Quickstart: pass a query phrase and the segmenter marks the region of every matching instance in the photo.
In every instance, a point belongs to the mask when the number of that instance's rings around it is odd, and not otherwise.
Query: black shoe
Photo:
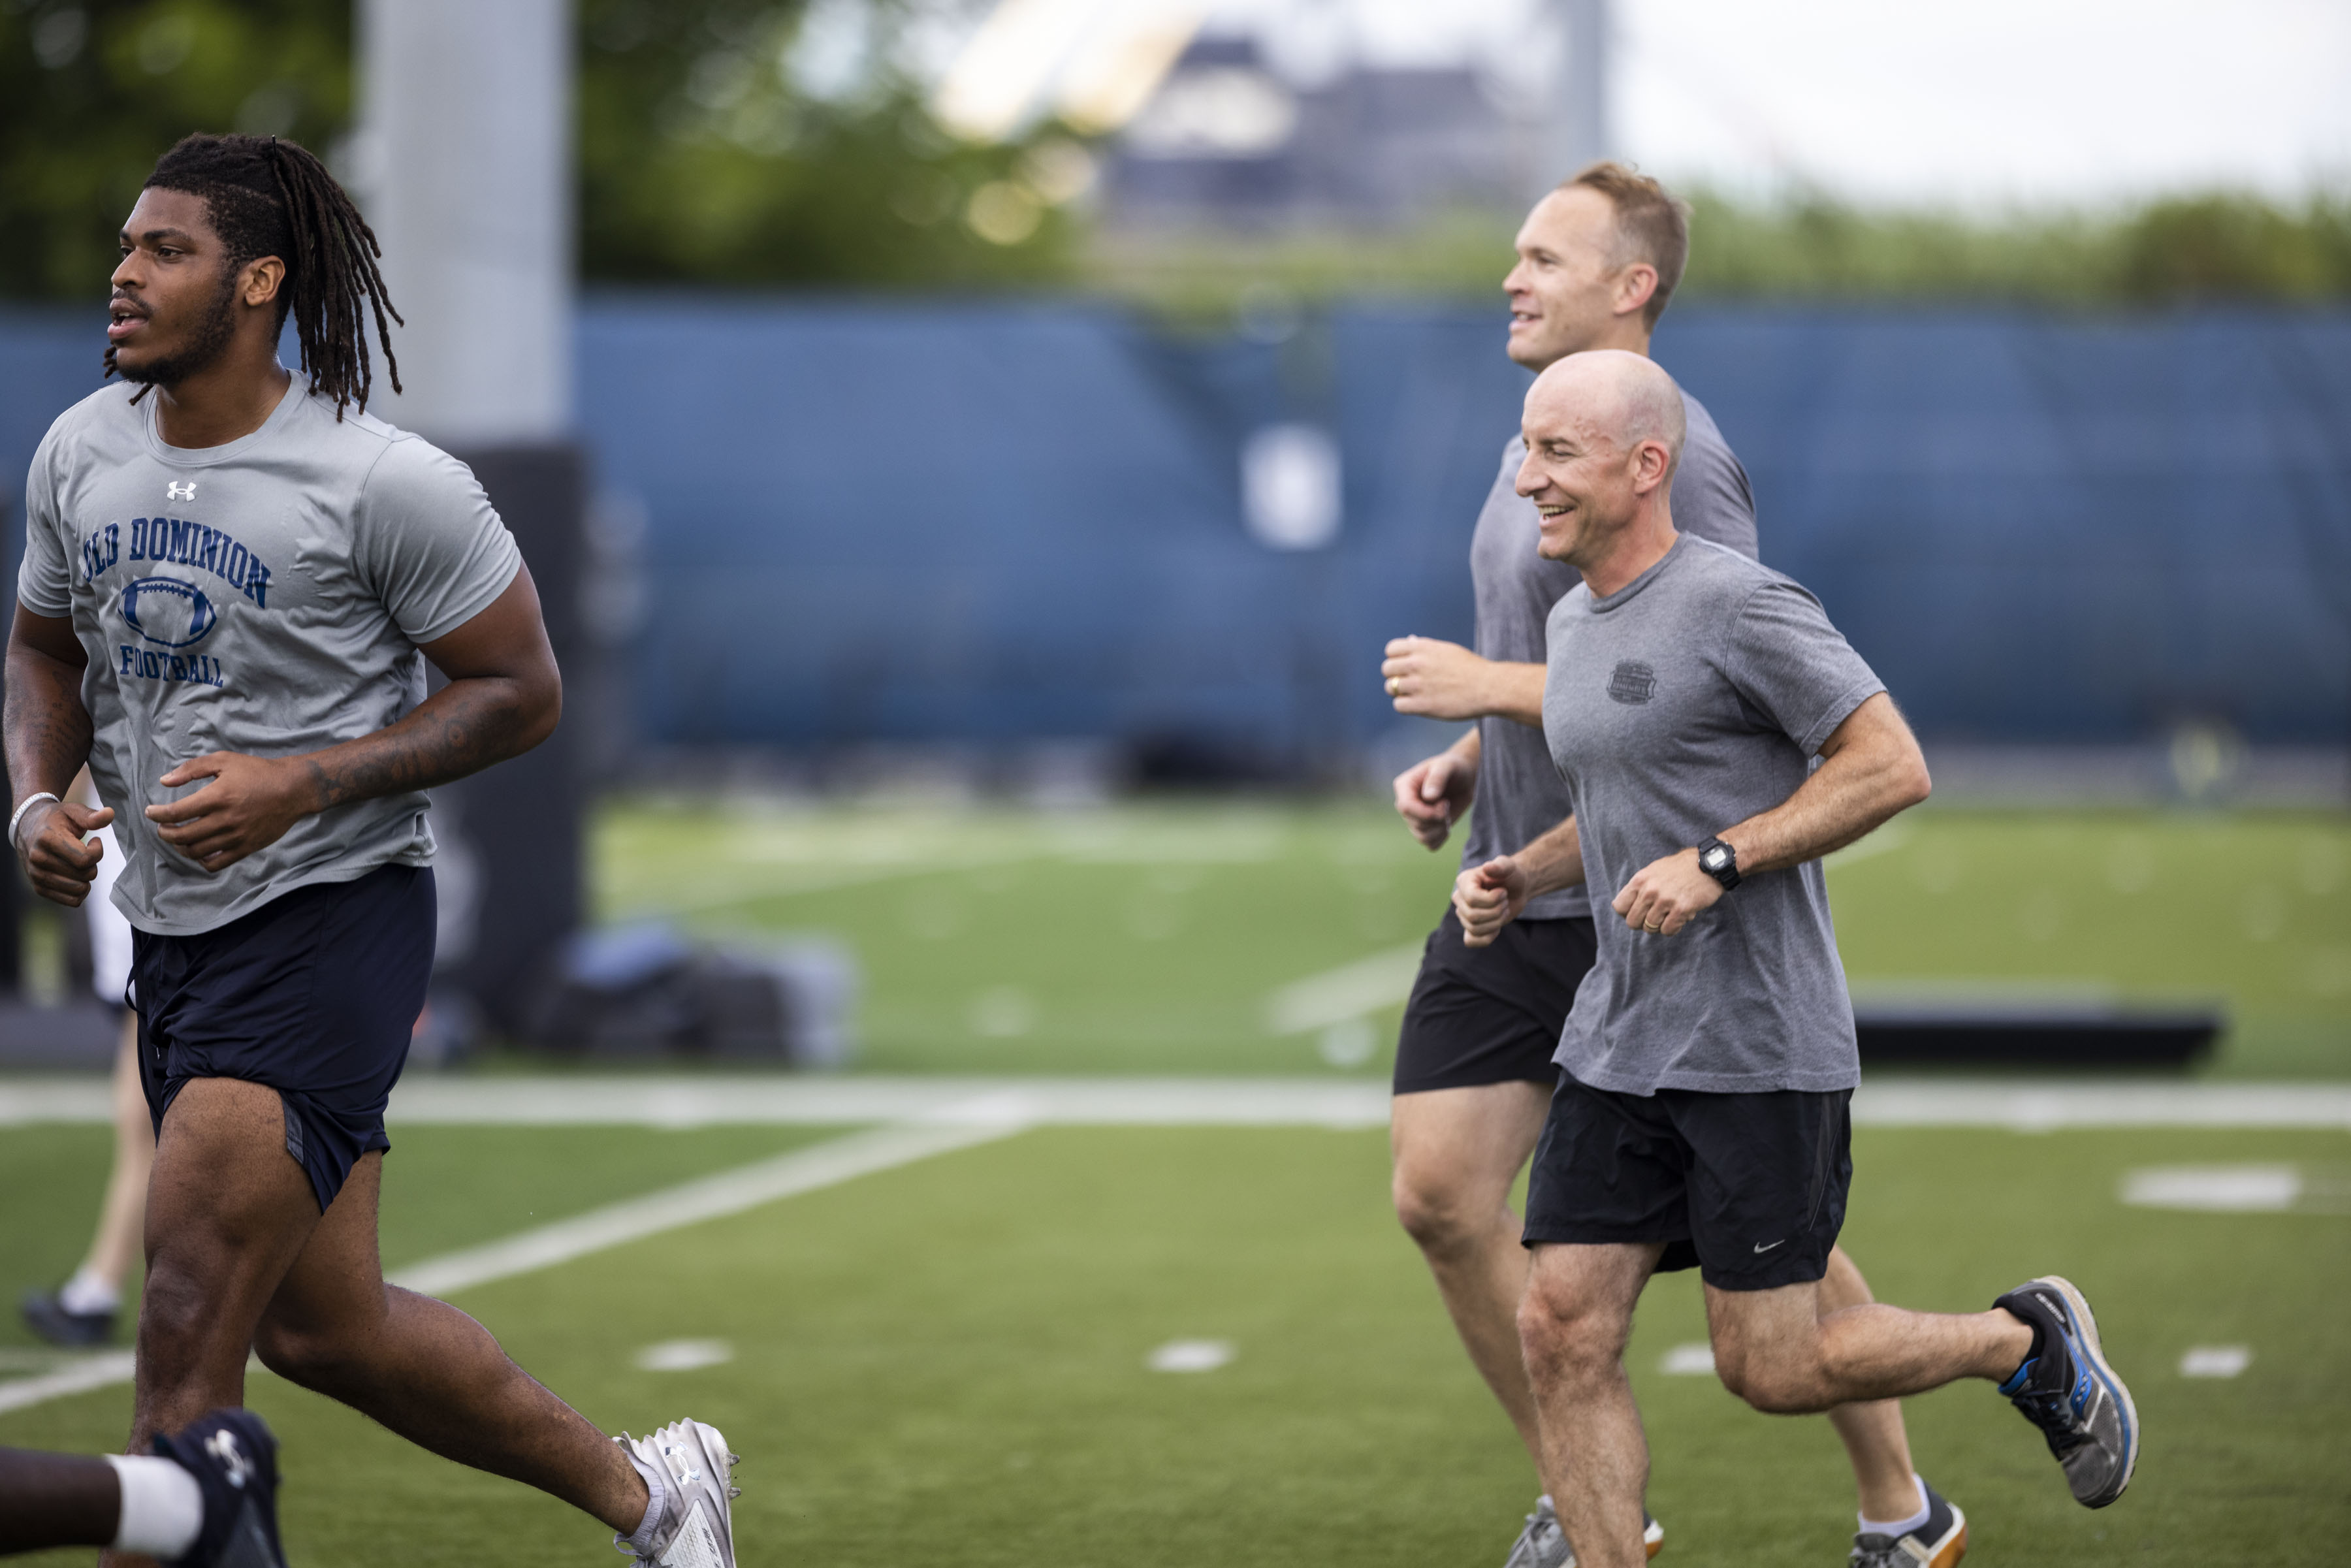
[[[47,1343],[62,1347],[78,1348],[103,1344],[111,1338],[115,1317],[112,1312],[78,1313],[68,1311],[61,1303],[59,1291],[36,1291],[27,1292],[21,1301],[22,1315],[34,1333]]]
[[[204,1524],[196,1542],[182,1556],[170,1560],[172,1568],[286,1568],[275,1511],[277,1441],[260,1417],[245,1409],[220,1409],[207,1414],[174,1434],[155,1437],[153,1453],[178,1464],[196,1479],[204,1496]]]
[[[2043,1435],[2053,1455],[2060,1461],[2077,1502],[2100,1509],[2117,1500],[2131,1480],[2139,1443],[2139,1430],[2130,1394],[2104,1359],[2095,1318],[2078,1289],[2058,1276],[2035,1279],[2000,1297],[1994,1303],[2039,1331],[2039,1349],[1999,1388]]]
[[[1968,1525],[1963,1513],[1921,1480],[1928,1505],[1927,1522],[1896,1537],[1867,1531],[1856,1534],[1848,1568],[1955,1568],[1967,1552]]]

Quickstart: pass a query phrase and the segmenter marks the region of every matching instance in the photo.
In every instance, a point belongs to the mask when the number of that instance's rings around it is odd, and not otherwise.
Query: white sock
[[[57,1300],[62,1310],[76,1315],[114,1312],[120,1304],[120,1291],[85,1267],[78,1270],[59,1291]]]
[[[195,1542],[204,1522],[202,1490],[194,1477],[173,1461],[154,1456],[110,1456],[106,1459],[117,1470],[121,1496],[118,1530],[111,1547],[167,1559],[181,1556]]]
[[[1919,1508],[1916,1513],[1904,1520],[1890,1521],[1874,1521],[1864,1515],[1856,1515],[1862,1533],[1875,1533],[1896,1539],[1926,1525],[1931,1512],[1923,1481],[1914,1471],[1912,1479],[1918,1490]]]
[[[647,1464],[624,1445],[623,1450],[647,1485],[649,1496],[645,1513],[635,1531],[627,1537],[627,1543],[641,1556],[650,1556],[653,1541],[662,1521],[667,1490],[664,1478],[655,1468]]]

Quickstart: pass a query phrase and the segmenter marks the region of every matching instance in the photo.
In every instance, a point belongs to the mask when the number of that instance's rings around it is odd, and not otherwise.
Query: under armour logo
[[[176,501],[193,500],[196,494],[196,482],[192,481],[183,483],[168,481],[166,486],[167,499]]]
[[[253,1473],[252,1464],[242,1452],[233,1432],[224,1428],[216,1431],[205,1440],[204,1448],[224,1468],[232,1485],[242,1490]]]

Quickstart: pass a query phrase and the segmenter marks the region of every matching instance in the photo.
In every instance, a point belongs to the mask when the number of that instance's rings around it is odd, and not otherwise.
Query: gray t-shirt
[[[1573,568],[1539,557],[1540,520],[1535,506],[1514,491],[1525,448],[1515,436],[1506,449],[1500,472],[1479,514],[1470,550],[1476,598],[1476,652],[1490,660],[1541,664],[1546,660],[1544,624],[1554,605],[1582,580]],[[1491,716],[1479,721],[1481,758],[1476,799],[1464,845],[1464,870],[1515,852],[1570,815],[1566,794],[1539,731],[1510,719]],[[1749,479],[1703,405],[1684,392],[1687,436],[1670,489],[1670,509],[1677,528],[1754,558],[1758,555],[1755,513]],[[1573,887],[1531,901],[1521,918],[1583,916],[1592,913],[1583,889]]]
[[[131,387],[110,385],[60,415],[38,448],[30,471],[19,601],[33,613],[69,618],[89,660],[81,692],[94,727],[89,768],[126,857],[112,899],[134,926],[155,935],[187,935],[214,928],[299,885],[354,880],[383,863],[429,864],[434,848],[422,791],[356,802],[298,821],[277,843],[214,874],[159,841],[141,808],[195,792],[207,779],[168,790],[157,781],[177,763],[216,750],[272,758],[310,752],[387,728],[423,701],[426,668],[418,649],[478,615],[511,584],[522,563],[516,545],[467,467],[423,441],[364,413],[336,420],[332,403],[308,395],[298,379],[259,430],[229,444],[193,450],[166,446],[154,427],[152,400],[133,406]]]
[[[1646,1096],[1661,1087],[1721,1092],[1847,1089],[1859,1082],[1855,1028],[1820,862],[1752,874],[1674,936],[1635,933],[1605,907],[1640,869],[1783,802],[1805,781],[1821,744],[1882,684],[1830,622],[1818,601],[1795,582],[1723,548],[1684,535],[1656,567],[1604,601],[1580,584],[1552,612],[1543,732],[1572,801],[1593,903],[1600,906],[1597,963],[1580,985],[1555,1061],[1577,1080],[1604,1090]]]

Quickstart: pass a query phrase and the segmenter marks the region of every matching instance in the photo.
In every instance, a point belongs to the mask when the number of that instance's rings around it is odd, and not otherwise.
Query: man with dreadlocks
[[[375,1231],[386,1104],[424,996],[435,927],[427,790],[530,749],[556,727],[561,687],[529,571],[471,472],[431,445],[368,414],[371,323],[397,390],[375,236],[315,156],[276,138],[190,136],[161,159],[122,229],[106,363],[133,386],[104,388],[60,416],[37,453],[27,489],[27,535],[6,668],[5,744],[15,806],[9,838],[37,891],[68,906],[86,897],[110,821],[125,854],[113,898],[133,926],[141,1082],[156,1129],[131,1450],[241,1396],[248,1349],[280,1375],[344,1402],[438,1454],[538,1487],[605,1521],[624,1550],[659,1563],[733,1564],[728,1448],[715,1428],[682,1420],[644,1439],[607,1437],[521,1369],[464,1312],[382,1281]],[[58,800],[86,758],[103,808]],[[276,357],[289,313],[301,350],[298,380]],[[448,678],[428,699],[426,662]]]

